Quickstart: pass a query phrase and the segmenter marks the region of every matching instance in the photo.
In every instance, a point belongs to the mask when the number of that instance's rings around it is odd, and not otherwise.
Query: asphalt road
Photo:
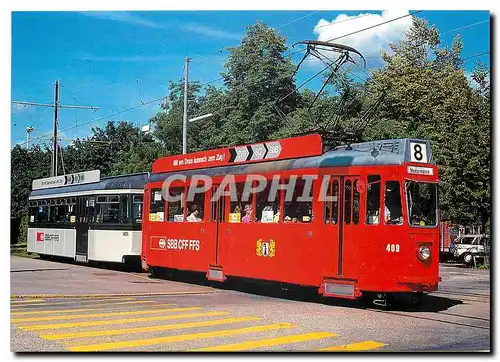
[[[440,290],[426,297],[422,308],[385,311],[364,307],[358,302],[325,299],[308,289],[282,291],[275,285],[265,287],[236,282],[226,285],[210,285],[203,276],[187,274],[170,275],[169,280],[148,278],[146,274],[47,261],[11,257],[11,350],[16,352],[41,351],[201,351],[221,350],[282,351],[490,351],[490,277],[488,271],[467,269],[451,266],[442,266]]]

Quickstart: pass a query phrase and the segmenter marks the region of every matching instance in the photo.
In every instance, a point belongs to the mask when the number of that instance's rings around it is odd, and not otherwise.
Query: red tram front
[[[400,139],[369,142],[340,147],[324,153],[320,135],[307,136],[161,158],[154,162],[149,183],[145,186],[142,246],[142,264],[144,269],[168,268],[204,272],[209,279],[223,281],[228,277],[241,277],[317,287],[322,295],[355,299],[367,293],[377,293],[379,297],[400,292],[427,292],[437,290],[439,279],[439,240],[437,196],[438,170],[432,162],[430,143],[424,140]]]

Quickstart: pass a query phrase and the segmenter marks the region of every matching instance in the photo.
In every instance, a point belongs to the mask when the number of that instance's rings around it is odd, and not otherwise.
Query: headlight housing
[[[430,258],[431,254],[431,250],[430,249],[427,245],[424,245],[419,247],[417,255],[420,260],[424,261]]]

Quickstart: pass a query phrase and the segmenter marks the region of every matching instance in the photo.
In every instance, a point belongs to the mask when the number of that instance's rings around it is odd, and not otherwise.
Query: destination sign
[[[64,186],[68,186],[91,183],[100,181],[100,170],[91,170],[93,171],[88,171],[77,173],[46,178],[33,180],[32,185],[32,190],[60,187]]]
[[[197,152],[184,155],[169,156],[161,158],[155,161],[152,166],[152,172],[157,173],[211,167],[225,166],[235,164],[239,164],[277,160],[321,155],[323,150],[321,136],[317,134],[309,135],[253,144]]]

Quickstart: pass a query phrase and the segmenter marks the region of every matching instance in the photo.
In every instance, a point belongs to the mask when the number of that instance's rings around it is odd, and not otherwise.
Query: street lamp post
[[[214,114],[210,113],[208,114],[207,114],[189,119],[188,122],[192,122],[206,119],[212,117],[213,115]],[[183,154],[186,154],[187,152],[187,137],[183,137]],[[187,133],[187,123],[186,125],[186,135]]]

